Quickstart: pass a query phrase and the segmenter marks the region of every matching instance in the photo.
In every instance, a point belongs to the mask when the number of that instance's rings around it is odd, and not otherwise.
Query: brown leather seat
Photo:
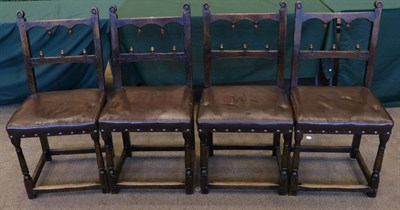
[[[393,126],[393,120],[381,104],[368,88],[362,87],[310,87],[304,86],[291,89],[291,99],[295,115],[296,127],[301,130],[310,129],[321,132],[322,130],[327,131],[343,130],[351,133],[355,131],[372,130],[379,132],[389,132]]]
[[[23,135],[23,137],[43,135],[60,135],[64,132],[73,133],[88,133],[97,129],[97,120],[100,114],[101,109],[105,102],[105,92],[97,89],[81,89],[79,90],[75,90],[39,93],[30,95],[20,107],[16,111],[7,124],[7,130],[10,135]]]
[[[291,129],[293,125],[293,117],[290,103],[283,89],[273,86],[213,86],[203,90],[197,118],[199,129],[221,131],[232,129],[243,131],[251,131],[269,129]]]
[[[163,131],[162,129],[174,130],[179,128],[179,130],[190,128],[192,116],[192,108],[193,106],[191,100],[192,96],[191,89],[186,87],[123,87],[115,91],[103,111],[99,119],[99,123],[101,128],[115,129],[119,131],[142,129],[157,131]]]

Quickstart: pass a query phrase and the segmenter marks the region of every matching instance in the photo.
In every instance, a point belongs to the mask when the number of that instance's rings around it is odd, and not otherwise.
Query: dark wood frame
[[[280,195],[287,194],[288,188],[288,169],[290,158],[290,148],[292,136],[292,127],[288,128],[284,128],[277,124],[274,130],[243,128],[240,129],[199,129],[199,136],[201,141],[200,168],[200,174],[201,192],[206,195],[210,188],[218,189],[225,188],[273,189],[278,189]],[[277,60],[277,67],[276,86],[284,90],[284,56],[286,41],[287,13],[287,6],[285,2],[281,0],[280,5],[279,13],[238,13],[216,14],[211,14],[208,3],[203,5],[203,34],[204,66],[204,84],[205,88],[211,87],[211,63],[212,59],[230,58],[255,58],[271,60]],[[232,182],[214,182],[210,183],[208,179],[208,162],[209,156],[213,156],[213,150],[272,150],[274,157],[277,157],[277,162],[280,176],[279,183],[266,183],[254,182],[248,183]],[[247,50],[246,46],[241,50],[224,50],[223,48],[216,50],[211,50],[211,24],[218,20],[223,20],[231,22],[233,24],[241,20],[248,20],[257,23],[263,20],[271,20],[279,23],[279,41],[278,50]],[[268,133],[273,133],[273,145],[218,145],[213,143],[213,132]],[[281,134],[283,134],[284,141],[283,155],[280,151],[280,142]],[[230,125],[224,125],[228,128]]]
[[[27,129],[21,132],[8,130],[12,144],[15,146],[23,176],[26,190],[29,198],[33,199],[40,193],[58,192],[97,189],[101,189],[103,193],[108,193],[109,191],[107,178],[99,140],[99,133],[97,129],[93,130],[71,129],[62,126],[49,130],[43,130]],[[101,45],[98,8],[91,8],[91,17],[86,19],[66,19],[54,20],[26,21],[24,11],[17,11],[17,21],[19,28],[26,71],[30,91],[33,95],[37,93],[36,83],[34,69],[35,66],[46,64],[71,63],[88,63],[96,65],[98,80],[98,88],[105,93],[105,87],[103,71],[102,49]],[[63,53],[59,56],[51,57],[44,57],[42,50],[39,57],[33,57],[31,51],[28,34],[29,30],[35,27],[46,28],[51,36],[51,29],[57,26],[63,26],[71,30],[74,26],[80,24],[86,25],[92,29],[94,46],[95,51],[93,55],[86,54],[86,49],[82,55],[68,56],[64,56]],[[86,153],[95,153],[98,166],[100,183],[91,183],[71,184],[44,186],[35,186],[38,180],[44,166],[47,161],[51,161],[53,155],[85,154]],[[78,134],[90,134],[94,144],[94,148],[84,148],[69,150],[50,149],[48,141],[48,136],[70,135],[75,135]],[[21,138],[27,137],[39,137],[42,149],[42,154],[32,176],[30,174],[21,146]]]
[[[390,136],[391,128],[383,129],[361,128],[350,131],[344,128],[327,129],[322,126],[317,126],[306,128],[300,128],[295,123],[295,146],[292,148],[294,152],[292,162],[290,186],[290,194],[296,195],[297,190],[304,190],[345,191],[357,191],[366,192],[369,197],[376,197],[379,182],[379,174],[381,169],[385,146]],[[298,85],[298,74],[300,61],[304,59],[343,58],[362,60],[367,62],[363,86],[370,89],[372,84],[373,69],[375,62],[379,27],[383,4],[380,0],[375,1],[375,10],[370,12],[349,12],[343,13],[339,12],[333,13],[304,13],[302,9],[302,4],[299,0],[296,4],[294,41],[292,69],[291,88],[296,88]],[[369,51],[360,51],[358,45],[354,51],[342,51],[335,49],[329,51],[311,50],[300,50],[302,24],[306,21],[312,19],[319,19],[325,24],[330,21],[340,18],[348,23],[356,19],[365,19],[372,22],[372,28],[370,36]],[[298,179],[298,172],[300,152],[321,152],[350,153],[351,159],[356,159],[368,184],[367,186],[363,185],[357,186],[329,185],[315,185],[299,184]],[[333,147],[321,146],[300,146],[304,133],[335,134],[353,134],[352,146],[337,146]],[[375,135],[379,135],[380,142],[372,173],[369,170],[359,150],[362,135],[366,134]]]
[[[143,129],[136,129],[129,127],[116,125],[112,128],[100,125],[101,132],[106,145],[107,163],[107,167],[109,175],[110,187],[111,193],[118,193],[119,189],[140,188],[167,188],[172,189],[181,188],[185,188],[187,194],[193,194],[193,174],[195,153],[194,148],[194,132],[193,115],[190,124],[179,128],[172,128],[168,124],[164,125],[154,125],[148,126],[144,125]],[[111,45],[112,50],[111,65],[114,81],[114,87],[117,89],[122,88],[121,63],[143,61],[155,61],[166,60],[170,61],[183,62],[185,66],[185,86],[192,89],[192,64],[191,55],[192,51],[191,40],[191,9],[189,4],[183,4],[183,16],[169,17],[141,18],[117,18],[117,10],[116,6],[112,6],[109,11],[110,17]],[[118,181],[120,172],[127,157],[131,157],[134,151],[185,151],[185,182],[128,182]],[[133,25],[140,28],[148,24],[156,24],[162,28],[169,23],[176,23],[183,26],[184,30],[184,48],[183,52],[177,52],[175,49],[168,53],[161,53],[155,52],[153,47],[149,53],[137,53],[132,51],[129,53],[121,53],[119,43],[119,34],[118,29],[125,25]],[[132,145],[130,139],[129,132],[182,132],[185,141],[183,146],[156,146]],[[121,132],[123,139],[123,150],[116,164],[114,166],[112,132]]]

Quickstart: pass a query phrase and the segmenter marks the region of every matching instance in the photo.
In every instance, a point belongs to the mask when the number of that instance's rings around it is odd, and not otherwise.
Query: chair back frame
[[[239,13],[211,14],[209,8],[211,7],[207,3],[203,5],[203,27],[204,73],[204,85],[206,88],[211,86],[211,63],[212,59],[229,58],[257,58],[271,60],[277,60],[277,70],[276,85],[281,88],[283,88],[284,82],[284,62],[286,39],[287,15],[287,4],[281,0],[279,13]],[[239,21],[244,20],[252,21],[256,24],[263,20],[270,20],[278,22],[279,24],[278,50],[247,50],[246,45],[243,46],[243,50],[223,50],[222,45],[220,50],[211,50],[211,24],[219,20],[223,20],[228,21],[234,24]]]
[[[112,53],[111,54],[111,66],[114,80],[113,80],[115,88],[121,88],[122,86],[121,63],[143,61],[158,61],[162,60],[184,62],[185,68],[185,86],[192,88],[192,60],[191,56],[192,52],[191,37],[191,10],[190,5],[186,3],[183,7],[183,16],[155,17],[147,18],[118,18],[116,6],[111,6],[109,10],[110,20],[111,42]],[[184,29],[184,48],[183,52],[177,52],[174,48],[172,52],[162,53],[155,52],[154,47],[152,46],[149,53],[137,53],[133,52],[133,48],[129,53],[124,53],[120,51],[119,40],[119,33],[118,29],[126,25],[133,25],[139,28],[139,29],[145,25],[154,24],[160,26],[161,28],[170,23],[176,23],[182,25]]]
[[[376,50],[381,16],[383,4],[381,0],[377,0],[374,5],[375,7],[374,11],[368,12],[348,12],[344,13],[340,12],[326,13],[304,13],[302,9],[303,6],[301,1],[296,1],[295,12],[295,21],[294,40],[291,77],[291,87],[294,88],[298,86],[298,78],[300,61],[304,59],[314,59],[337,58],[344,58],[362,60],[367,62],[363,83],[363,87],[371,88],[373,76],[373,69],[376,57]],[[357,19],[365,19],[372,22],[372,28],[370,32],[369,46],[368,50],[364,51],[359,50],[359,45],[356,46],[354,51],[337,51],[335,45],[333,45],[332,50],[313,50],[311,45],[309,50],[300,50],[301,42],[301,32],[303,23],[311,19],[317,19],[326,24],[332,20],[340,18],[348,24]]]
[[[104,68],[102,54],[102,48],[100,36],[99,17],[99,13],[97,8],[93,7],[91,10],[91,17],[84,19],[65,19],[51,20],[29,21],[26,20],[24,11],[21,10],[17,11],[17,19],[25,64],[26,73],[28,78],[29,87],[31,94],[37,93],[37,88],[34,67],[41,65],[48,64],[73,63],[87,63],[96,65],[98,81],[98,89],[105,90],[104,72],[103,71]],[[60,50],[60,56],[45,56],[41,50],[38,58],[32,55],[29,35],[28,31],[35,27],[40,27],[48,30],[48,35],[52,36],[52,29],[57,26],[63,26],[67,28],[69,33],[72,33],[72,28],[77,25],[85,25],[91,28],[93,35],[94,51],[94,55],[88,55],[85,48],[81,55],[68,56],[64,55],[64,50]]]

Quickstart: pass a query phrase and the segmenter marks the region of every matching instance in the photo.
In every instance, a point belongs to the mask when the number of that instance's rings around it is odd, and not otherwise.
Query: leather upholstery
[[[193,108],[192,99],[192,93],[190,88],[186,87],[167,87],[124,87],[116,90],[105,107],[100,117],[99,121],[100,129],[105,130],[115,129],[117,131],[124,129],[139,131],[138,129],[146,129],[141,131],[161,131],[168,131],[178,129],[182,131],[181,129],[190,129],[191,125]]]
[[[9,135],[22,136],[52,135],[71,134],[71,132],[78,133],[90,133],[97,129],[96,122],[98,118],[105,101],[105,92],[97,89],[80,89],[78,90],[74,90],[40,93],[34,94],[28,97],[10,119],[6,127]]]
[[[296,129],[319,130],[323,128],[329,130],[350,131],[363,131],[367,133],[375,133],[375,131],[384,132],[389,132],[393,126],[393,120],[381,104],[368,88],[360,87],[312,87],[304,86],[291,89],[291,99],[295,116]]]
[[[212,86],[203,91],[197,117],[198,127],[201,129],[211,131],[214,129],[236,129],[231,131],[253,131],[264,131],[264,129],[283,129],[292,130],[293,122],[292,110],[288,99],[283,89],[273,86]]]

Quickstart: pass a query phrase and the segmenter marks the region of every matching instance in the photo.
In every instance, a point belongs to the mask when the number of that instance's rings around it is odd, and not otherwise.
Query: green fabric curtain
[[[211,6],[212,13],[255,12],[276,12],[280,9],[277,0],[251,0],[247,1],[237,0],[170,0],[166,1],[154,0],[77,0],[69,1],[55,0],[50,1],[0,2],[0,104],[6,104],[20,102],[28,95],[28,91],[18,31],[15,21],[15,12],[20,9],[24,9],[28,20],[68,18],[84,18],[90,15],[89,11],[92,6],[96,6],[100,9],[102,41],[103,45],[104,61],[107,62],[110,54],[108,23],[108,9],[110,5],[117,5],[119,17],[176,16],[182,15],[182,5],[186,2],[191,3],[192,13],[193,79],[195,85],[202,85],[203,81],[202,20],[201,16],[203,3],[208,2]],[[388,106],[400,106],[400,89],[395,83],[399,81],[400,61],[400,43],[396,35],[400,33],[400,28],[395,20],[400,20],[400,0],[385,0],[378,46],[378,54],[374,77],[373,92]],[[219,21],[212,25],[213,37],[212,49],[218,49],[222,42],[225,49],[242,49],[243,43],[247,43],[248,49],[263,49],[268,42],[270,49],[277,49],[276,24],[270,21],[260,22],[258,29],[254,29],[253,23],[246,21],[239,22],[234,30],[229,22]],[[213,62],[213,83],[230,83],[263,82],[269,80],[274,80],[276,63],[254,59],[226,59]],[[181,26],[170,24],[165,27],[165,34],[161,35],[159,26],[150,25],[141,29],[142,33],[138,34],[136,27],[128,26],[121,29],[122,50],[127,51],[132,45],[136,52],[148,52],[151,45],[159,52],[171,51],[172,45],[176,45],[178,50],[182,50]],[[39,90],[44,91],[68,89],[97,86],[94,68],[80,68],[76,65],[52,65],[38,68],[36,72]],[[125,85],[170,85],[183,84],[183,65],[177,63],[167,62],[151,63],[140,62],[123,66],[123,81]],[[56,28],[54,32],[66,35],[58,39],[48,37],[43,30],[35,29],[30,32],[33,39],[33,53],[43,50],[46,55],[57,55],[61,49],[72,55],[78,53],[84,48],[89,50],[93,48],[87,29],[78,26],[70,37],[64,28]],[[329,49],[336,39],[334,22],[325,30],[320,21],[310,20],[304,24],[302,36],[302,49],[307,49],[311,43],[315,49]],[[373,1],[359,0],[303,0],[304,12],[355,11],[371,9]],[[363,66],[354,61],[340,60],[339,65],[340,70],[339,85],[354,85],[360,82]],[[322,71],[327,79],[332,76],[333,60],[303,61],[300,71],[300,77],[313,77]],[[363,26],[358,30],[342,30],[340,48],[345,49],[353,49],[356,42],[366,48],[364,32],[369,26],[358,20],[351,24]],[[285,61],[285,77],[290,78],[293,39],[294,7],[296,0],[286,0],[288,7],[287,43]],[[59,44],[64,40],[68,41],[66,45]],[[79,31],[83,34],[78,36]]]
[[[118,10],[119,17],[172,16],[182,15],[182,7],[185,2],[190,2],[192,10],[192,36],[193,58],[193,83],[200,86],[203,82],[202,16],[202,4],[208,2],[213,13],[256,12],[279,12],[279,1],[273,0],[253,0],[244,2],[240,0],[231,0],[227,1],[211,0],[207,1],[201,0],[172,0],[168,1],[148,0],[140,0],[138,1],[125,1]],[[277,24],[270,21],[264,21],[260,23],[258,29],[254,29],[253,23],[246,21],[240,21],[233,30],[231,24],[223,21],[219,21],[212,25],[213,41],[212,48],[217,50],[222,42],[225,49],[242,49],[243,43],[247,43],[248,49],[263,49],[268,42],[270,49],[277,49]],[[223,59],[212,63],[213,83],[234,83],[261,82],[275,79],[276,63],[259,59]],[[123,69],[123,84],[128,85],[166,85],[183,84],[183,65],[170,62],[149,63],[140,62],[133,64],[124,64]],[[160,28],[155,26],[144,27],[139,35],[135,27],[125,27],[121,31],[122,50],[128,51],[129,47],[133,46],[137,52],[148,52],[150,46],[155,46],[157,51],[170,51],[172,45],[176,45],[178,49],[182,49],[182,37],[176,36],[180,34],[179,27],[168,25],[165,29],[165,34],[160,36]],[[303,35],[305,47],[312,43],[316,49],[325,47],[325,38],[328,33],[334,33],[332,29],[324,30],[322,23],[315,21],[307,21]],[[285,72],[286,78],[290,78],[293,39],[294,11],[295,0],[287,0],[288,10],[287,43],[285,61]],[[320,61],[306,61],[301,70],[301,77],[315,77],[321,66]],[[311,0],[305,0],[303,4],[308,4],[303,8],[307,12],[329,12],[328,8],[319,1]],[[135,44],[132,40],[138,40]]]

